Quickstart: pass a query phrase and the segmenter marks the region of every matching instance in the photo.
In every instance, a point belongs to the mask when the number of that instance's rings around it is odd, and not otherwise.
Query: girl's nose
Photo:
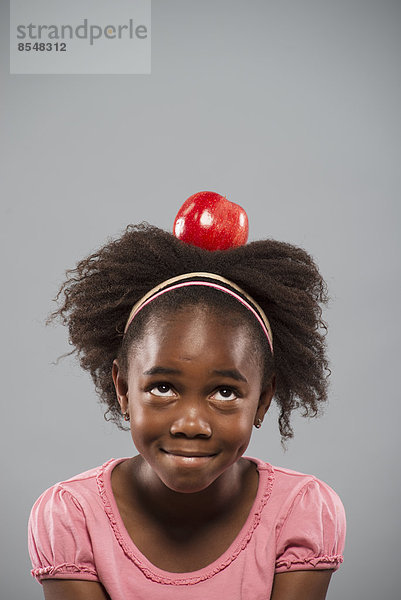
[[[200,437],[207,438],[211,437],[212,431],[209,420],[199,406],[193,404],[190,406],[182,407],[180,412],[170,426],[170,433],[174,436],[182,436],[190,438]]]

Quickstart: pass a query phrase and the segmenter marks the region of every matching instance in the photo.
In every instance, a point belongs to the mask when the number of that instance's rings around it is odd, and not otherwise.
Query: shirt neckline
[[[189,585],[198,583],[212,577],[232,563],[246,547],[250,541],[256,528],[259,524],[262,510],[270,497],[274,480],[274,470],[270,464],[253,457],[242,457],[256,464],[259,476],[258,489],[249,514],[242,528],[227,550],[219,557],[207,566],[195,571],[178,573],[169,572],[159,568],[149,561],[136,546],[127,531],[120,515],[111,485],[111,473],[115,466],[130,457],[111,459],[99,468],[96,478],[99,492],[107,515],[117,541],[127,557],[142,571],[147,578],[159,583],[171,585]]]

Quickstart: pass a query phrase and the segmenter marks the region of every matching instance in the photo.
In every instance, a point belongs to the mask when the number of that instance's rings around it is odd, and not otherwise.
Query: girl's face
[[[152,475],[158,477],[169,489],[183,493],[197,492],[207,488],[240,458],[248,446],[253,426],[260,417],[262,421],[274,393],[274,379],[265,389],[261,389],[261,367],[247,328],[241,324],[223,323],[212,312],[200,307],[189,307],[172,314],[169,318],[153,318],[146,327],[142,338],[131,351],[127,379],[123,380],[116,361],[112,372],[121,408],[129,411],[132,437],[137,449],[151,469]]]

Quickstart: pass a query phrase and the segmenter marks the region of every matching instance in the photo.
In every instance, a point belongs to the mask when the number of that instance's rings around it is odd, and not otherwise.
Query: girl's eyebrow
[[[226,377],[234,379],[238,381],[242,381],[246,383],[248,383],[246,378],[236,369],[229,369],[225,370],[214,370],[213,373],[216,374]]]
[[[248,383],[247,379],[236,369],[227,369],[225,370],[213,370],[212,374],[216,374],[225,377],[231,378],[238,381],[242,381]],[[143,372],[144,375],[169,374],[176,374],[178,375],[182,373],[180,370],[167,367],[159,366],[155,366]]]
[[[176,369],[165,367],[159,366],[155,366],[151,368],[150,369],[143,372],[144,375],[167,374],[181,374],[181,371]]]

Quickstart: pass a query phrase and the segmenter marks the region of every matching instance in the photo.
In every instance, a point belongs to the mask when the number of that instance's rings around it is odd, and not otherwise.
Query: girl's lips
[[[206,463],[216,456],[215,454],[209,454],[193,452],[172,451],[162,450],[169,459],[177,464],[188,466],[200,466]]]
[[[162,451],[168,454],[171,454],[176,456],[189,457],[209,457],[214,455],[214,453],[212,453],[198,452],[189,450],[185,451],[181,450],[167,450],[162,448]]]

